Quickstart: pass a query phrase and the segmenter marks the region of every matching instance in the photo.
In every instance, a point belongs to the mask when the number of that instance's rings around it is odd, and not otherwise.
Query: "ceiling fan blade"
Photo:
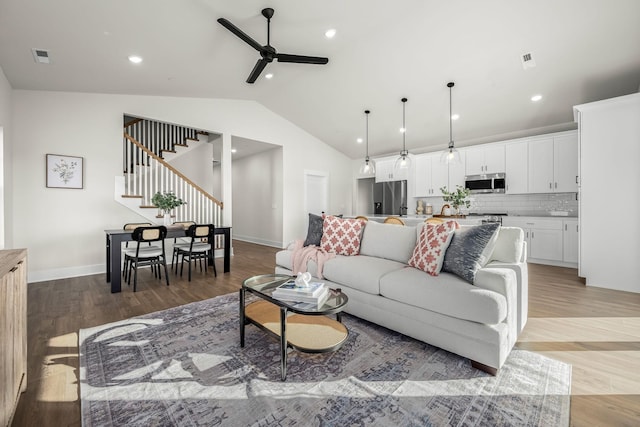
[[[268,63],[268,61],[264,59],[259,59],[261,60],[258,60],[249,76],[246,81],[248,83],[253,84],[259,76],[264,69]]]
[[[316,64],[323,65],[328,63],[328,58],[324,57],[307,56],[277,53],[274,57],[280,62],[297,63]]]
[[[259,52],[263,50],[263,46],[261,45],[225,18],[219,18],[217,21],[226,28],[238,37],[244,41],[255,49]]]

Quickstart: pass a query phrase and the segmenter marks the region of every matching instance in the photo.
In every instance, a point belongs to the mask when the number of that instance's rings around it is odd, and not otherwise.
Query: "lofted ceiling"
[[[453,80],[453,111],[461,116],[453,125],[454,140],[461,146],[494,139],[573,128],[572,105],[638,92],[640,81],[640,0],[446,0],[296,0],[225,0],[106,0],[0,0],[0,65],[13,89],[67,91],[255,100],[353,159],[364,157],[364,145],[355,142],[365,134],[365,109],[370,109],[369,149],[372,156],[396,153],[401,149],[402,97],[406,97],[406,146],[411,152],[444,149],[449,139],[449,94],[446,83]],[[262,44],[266,44],[266,19],[259,13],[265,6],[276,9],[271,24],[271,43],[279,52],[329,57],[327,66],[271,62],[265,71],[275,74],[269,81],[261,77],[252,85],[245,82],[260,54],[215,21],[222,16]],[[50,50],[51,63],[46,65],[34,62],[32,48]],[[530,52],[537,66],[524,70],[520,56]],[[136,66],[126,59],[129,55],[138,54],[145,60]],[[323,36],[329,27],[338,30],[333,40]],[[535,104],[529,98],[538,93],[544,97]]]

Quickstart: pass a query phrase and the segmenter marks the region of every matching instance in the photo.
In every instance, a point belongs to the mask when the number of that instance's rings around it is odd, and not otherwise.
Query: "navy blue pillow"
[[[304,247],[311,245],[320,246],[321,239],[323,234],[323,217],[313,214],[309,213],[309,220],[308,231],[307,236],[303,245]]]

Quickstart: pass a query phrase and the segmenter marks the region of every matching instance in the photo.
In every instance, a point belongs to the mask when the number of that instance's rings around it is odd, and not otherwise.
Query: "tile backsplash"
[[[578,202],[576,199],[576,193],[553,193],[551,194],[528,194],[518,195],[496,194],[472,194],[470,198],[471,200],[471,207],[467,210],[471,212],[490,213],[508,213],[512,215],[527,215],[534,216],[538,215],[545,216],[551,211],[568,211],[570,216],[577,216],[578,210]],[[417,206],[418,200],[422,200],[424,204],[430,203],[433,207],[434,213],[439,213],[444,203],[441,197],[432,197],[428,198],[413,198],[413,205],[409,205],[409,213],[415,213]]]

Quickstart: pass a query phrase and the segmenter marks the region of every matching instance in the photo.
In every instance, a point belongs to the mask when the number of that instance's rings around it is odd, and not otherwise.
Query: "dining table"
[[[106,282],[111,284],[111,293],[121,292],[122,270],[121,272],[122,260],[122,243],[125,242],[133,241],[132,231],[120,229],[105,229],[106,241]],[[223,269],[224,273],[230,272],[231,226],[214,226],[213,236],[209,236],[209,241],[214,243],[216,234],[224,236],[223,261]],[[181,226],[167,226],[167,238],[178,238],[187,236],[187,229]],[[214,259],[214,250],[209,251],[209,265],[213,265]]]

